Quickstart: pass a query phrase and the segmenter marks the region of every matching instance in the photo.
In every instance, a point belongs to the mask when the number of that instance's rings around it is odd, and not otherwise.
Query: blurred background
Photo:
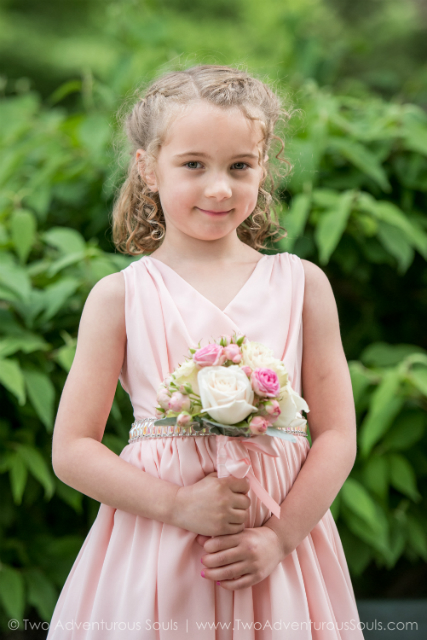
[[[285,132],[286,153],[294,166],[292,174],[278,180],[279,215],[289,237],[269,246],[267,252],[290,251],[319,265],[329,277],[337,300],[343,342],[352,377],[358,422],[358,459],[331,509],[341,536],[358,601],[413,602],[427,599],[427,342],[426,321],[427,299],[427,4],[425,0],[157,0],[0,0],[0,491],[0,628],[6,638],[9,618],[49,621],[60,590],[100,506],[61,482],[51,470],[51,440],[58,400],[74,355],[79,318],[88,293],[99,279],[128,265],[132,259],[115,252],[110,229],[112,202],[126,165],[116,158],[121,145],[116,114],[123,102],[131,103],[137,88],[162,72],[203,63],[242,66],[275,87],[294,113]],[[118,454],[126,444],[132,417],[129,399],[119,385],[103,442]],[[25,638],[42,638],[47,633],[27,628]]]

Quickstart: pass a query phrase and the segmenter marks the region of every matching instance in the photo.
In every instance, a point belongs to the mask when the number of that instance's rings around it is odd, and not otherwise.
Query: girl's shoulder
[[[305,259],[298,258],[304,271],[304,308],[308,311],[312,311],[314,315],[322,307],[327,306],[336,308],[336,302],[330,282],[324,271],[314,263]]]
[[[125,304],[125,282],[122,272],[118,272],[106,276],[100,279],[91,290],[85,304],[86,311],[90,311],[94,317],[99,317],[107,315],[120,321],[122,317]]]

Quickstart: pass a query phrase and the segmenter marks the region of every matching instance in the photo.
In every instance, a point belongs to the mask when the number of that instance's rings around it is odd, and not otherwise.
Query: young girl
[[[265,188],[269,173],[268,154],[278,119],[287,116],[277,95],[264,83],[237,69],[207,65],[166,74],[152,84],[127,117],[126,130],[133,147],[129,174],[114,208],[114,235],[117,247],[132,255],[146,254],[121,272],[102,279],[89,294],[80,323],[77,352],[61,398],[53,437],[53,468],[60,480],[100,502],[99,512],[63,588],[50,625],[48,640],[90,640],[102,638],[245,640],[361,640],[363,636],[343,548],[329,508],[353,466],[356,453],[356,425],[351,383],[341,341],[335,300],[328,279],[317,266],[290,253],[260,254],[265,239],[279,230],[270,210],[271,195]],[[155,436],[152,431],[158,386],[194,348],[235,332],[270,349],[285,364],[293,390],[304,395],[310,409],[311,449],[304,433],[296,436],[297,443],[271,437],[277,457],[252,449],[246,451],[256,478],[281,508],[279,520],[251,490],[248,478],[216,477],[217,435]],[[101,443],[118,380],[129,394],[137,423],[147,427],[145,435],[133,436],[118,457]],[[242,446],[236,438],[228,438],[230,446]]]

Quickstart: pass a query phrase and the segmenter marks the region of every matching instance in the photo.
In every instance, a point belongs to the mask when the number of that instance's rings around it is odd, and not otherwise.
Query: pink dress
[[[105,639],[182,640],[190,638],[214,640],[363,640],[353,589],[340,537],[330,510],[291,554],[286,557],[266,579],[252,587],[230,591],[201,576],[201,558],[206,552],[196,541],[195,533],[132,514],[101,504],[98,514],[77,557],[60,595],[50,625],[48,640],[84,640]],[[155,415],[157,389],[162,380],[184,361],[190,347],[202,346],[224,334],[240,333],[271,348],[275,357],[282,359],[286,365],[292,387],[301,394],[302,314],[304,290],[304,273],[301,261],[295,254],[282,253],[262,256],[244,286],[223,311],[198,292],[171,268],[156,258],[142,257],[123,270],[126,292],[127,353],[120,379],[132,402],[136,420]],[[150,474],[181,486],[194,484],[216,469],[217,435],[157,438],[141,440],[125,446],[119,457]],[[276,458],[247,449],[255,476],[278,504],[284,501],[309,453],[309,441],[298,435],[296,443],[276,438],[272,439],[279,454]],[[271,516],[271,512],[250,489],[249,527],[261,527]]]

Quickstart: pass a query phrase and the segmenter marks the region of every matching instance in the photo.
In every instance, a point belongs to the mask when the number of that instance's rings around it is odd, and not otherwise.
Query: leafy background
[[[357,4],[348,0],[206,0],[197,3],[186,0],[78,0],[56,3],[37,0],[0,0],[0,91],[0,488],[3,500],[0,516],[0,626],[4,631],[9,617],[49,621],[61,588],[100,506],[61,482],[51,471],[51,442],[54,418],[62,389],[73,358],[80,315],[89,290],[101,278],[125,267],[133,259],[114,252],[110,229],[112,201],[124,169],[114,155],[117,109],[138,87],[162,71],[203,62],[245,66],[274,85],[296,110],[286,133],[286,151],[294,166],[293,174],[278,183],[281,222],[288,230],[288,237],[267,250],[290,251],[321,265],[330,279],[337,300],[343,341],[352,377],[358,422],[358,456],[355,466],[331,508],[336,519],[358,598],[419,597],[427,596],[427,486],[427,340],[425,331],[427,270],[427,128],[426,5],[420,0],[360,0]],[[118,454],[125,445],[132,416],[129,400],[119,384],[103,442]]]

